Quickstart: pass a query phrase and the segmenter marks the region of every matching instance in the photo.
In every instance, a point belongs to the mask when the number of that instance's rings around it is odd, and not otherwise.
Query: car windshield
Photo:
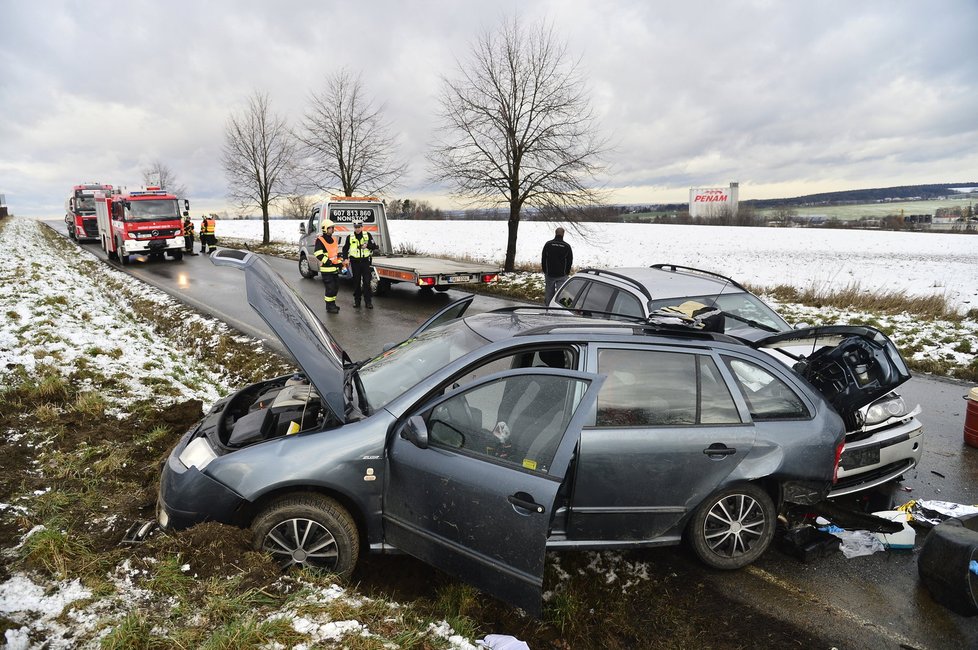
[[[406,341],[366,363],[358,372],[367,401],[371,409],[379,409],[425,378],[451,362],[486,344],[488,340],[473,332],[462,320],[428,330],[417,337]]]
[[[682,297],[682,301],[690,300],[709,305],[715,305],[728,314],[734,316],[725,320],[724,332],[730,334],[743,334],[747,331],[757,331],[758,328],[737,319],[752,321],[776,331],[786,331],[791,329],[790,325],[768,306],[754,295],[744,292],[738,292],[715,296],[700,296]],[[649,307],[651,311],[676,304],[678,298],[651,300]]]
[[[133,221],[143,221],[179,219],[179,211],[177,201],[173,199],[166,199],[164,200],[132,200],[129,204],[129,209],[128,220]]]
[[[75,204],[76,212],[80,214],[95,214],[95,200],[93,195],[83,195],[75,197]]]

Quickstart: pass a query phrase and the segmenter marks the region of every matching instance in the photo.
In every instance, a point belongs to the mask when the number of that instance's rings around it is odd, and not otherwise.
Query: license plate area
[[[447,277],[448,283],[469,283],[474,281],[473,276],[465,274],[463,275],[452,275]]]
[[[879,445],[872,445],[867,447],[845,451],[840,459],[840,467],[847,470],[850,470],[875,464],[880,463],[880,449]]]

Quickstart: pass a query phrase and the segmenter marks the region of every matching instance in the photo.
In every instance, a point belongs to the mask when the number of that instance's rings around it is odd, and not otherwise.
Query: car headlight
[[[181,453],[178,458],[187,468],[195,467],[200,471],[218,456],[212,448],[205,437],[198,437],[191,441]]]
[[[904,401],[901,396],[894,396],[874,404],[866,411],[865,424],[870,425],[878,424],[888,419],[896,417],[901,417],[907,415],[907,409]]]

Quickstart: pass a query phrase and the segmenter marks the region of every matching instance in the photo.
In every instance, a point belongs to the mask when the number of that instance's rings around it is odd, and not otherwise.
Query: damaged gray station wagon
[[[773,539],[778,512],[789,503],[814,504],[831,491],[844,445],[844,417],[910,378],[894,345],[881,333],[866,327],[833,327],[791,331],[748,344],[726,335],[658,322],[622,323],[533,308],[512,308],[462,317],[472,297],[448,305],[405,341],[371,359],[354,364],[313,313],[260,258],[244,251],[220,250],[211,261],[240,268],[246,273],[247,300],[282,340],[303,372],[251,385],[221,400],[179,441],[162,470],[157,518],[164,528],[179,529],[209,520],[252,528],[256,545],[287,566],[313,566],[349,576],[362,551],[405,552],[533,614],[539,614],[546,549],[624,549],[676,544],[685,539],[702,562],[722,570],[742,567],[760,557]],[[762,350],[817,339],[799,373]]]

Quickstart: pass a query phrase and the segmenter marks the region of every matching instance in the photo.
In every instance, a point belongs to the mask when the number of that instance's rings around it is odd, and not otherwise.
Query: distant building
[[[739,193],[739,182],[731,182],[727,188],[718,188],[714,187],[690,188],[689,199],[689,212],[691,217],[700,217],[705,218],[736,215],[738,209]]]

